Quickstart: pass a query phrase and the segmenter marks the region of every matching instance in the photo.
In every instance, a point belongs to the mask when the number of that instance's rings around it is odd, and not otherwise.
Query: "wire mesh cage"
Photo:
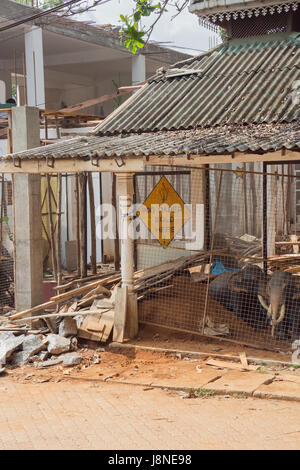
[[[14,257],[12,227],[12,183],[11,178],[7,175],[1,175],[0,180],[0,257],[0,312],[5,306],[14,307]]]
[[[139,205],[146,206],[152,197],[159,205],[165,196],[159,189],[163,185],[176,195],[172,200],[182,199],[185,215],[181,217],[182,225],[173,223],[173,232],[164,244],[146,218],[141,223],[144,227],[136,241],[136,266],[145,282],[138,289],[140,322],[164,326],[181,331],[216,337],[255,346],[270,348],[289,347],[291,342],[300,338],[300,259],[298,238],[300,217],[300,186],[298,178],[300,167],[291,164],[263,166],[262,162],[230,165],[217,165],[199,169],[176,169],[169,172],[157,167],[146,174],[135,175],[137,214],[142,214]]]

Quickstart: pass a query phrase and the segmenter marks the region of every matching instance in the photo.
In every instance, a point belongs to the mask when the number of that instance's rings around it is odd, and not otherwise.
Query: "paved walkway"
[[[179,393],[122,384],[69,382],[32,384],[17,383],[6,377],[0,379],[0,449],[187,449],[298,449],[300,445],[300,403],[250,398],[227,398],[223,396],[214,396],[209,398],[181,399]]]

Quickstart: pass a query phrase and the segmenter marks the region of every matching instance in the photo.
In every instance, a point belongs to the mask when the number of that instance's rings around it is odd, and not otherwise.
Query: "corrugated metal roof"
[[[300,121],[277,125],[269,124],[238,126],[234,125],[215,128],[172,131],[161,131],[154,133],[131,134],[124,136],[98,136],[82,137],[63,141],[59,143],[46,146],[3,157],[1,159],[22,158],[20,159],[33,158],[37,159],[48,158],[105,158],[122,156],[129,157],[156,155],[161,156],[173,156],[227,153],[231,154],[236,151],[247,152],[259,152],[276,151],[284,149],[300,150]]]
[[[222,126],[231,124],[289,122],[300,118],[300,108],[292,99],[293,84],[300,76],[300,33],[285,33],[279,35],[233,40],[209,52],[176,64],[175,69],[194,70],[192,74],[183,74],[172,77],[162,72],[151,78],[147,85],[119,110],[106,118],[94,131],[100,135],[167,130],[189,129],[197,127]]]

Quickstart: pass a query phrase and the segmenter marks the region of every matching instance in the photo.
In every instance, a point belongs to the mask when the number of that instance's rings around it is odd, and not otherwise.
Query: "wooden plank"
[[[260,366],[249,365],[246,367],[245,368],[242,364],[231,362],[221,361],[219,360],[211,359],[205,362],[207,363],[205,364],[209,365],[222,368],[224,369],[243,370],[250,370],[254,371],[258,369],[259,367]]]
[[[61,312],[45,314],[32,317],[20,318],[13,321],[18,322],[16,323],[30,321],[40,319],[44,319],[53,318],[58,317],[56,318],[73,317],[79,315],[85,316],[88,315],[92,316],[93,315],[99,315],[99,310],[93,311],[95,310],[86,310],[72,311],[68,310],[67,312]]]
[[[111,278],[112,280],[116,280],[116,281],[120,279],[120,275],[115,273],[116,272],[111,272],[109,275],[108,273],[102,274],[98,274],[94,276],[89,276],[85,278],[75,279],[74,280],[67,283],[68,284],[63,284],[59,286],[54,287],[54,290],[59,290],[57,291],[65,290],[69,289],[69,288],[74,286],[74,285],[86,283],[98,279],[100,280],[104,278]]]
[[[102,314],[100,320],[99,325],[100,329],[102,326],[102,335],[101,342],[106,342],[108,339],[113,329],[114,325],[114,317],[115,313],[113,309],[112,310],[106,311]]]
[[[116,291],[115,310],[115,319],[113,335],[113,341],[122,343],[124,341],[126,321],[127,307],[128,292],[128,288],[126,287],[118,287]]]
[[[111,276],[104,279],[93,282],[81,287],[65,293],[52,297],[49,302],[42,304],[23,311],[15,314],[7,318],[10,320],[12,320],[27,316],[44,309],[53,307],[55,305],[73,297],[77,296],[82,293],[91,289],[98,286],[102,286],[116,280],[116,276]]]
[[[102,314],[100,310],[98,315],[86,317],[79,330],[78,335],[80,337],[86,339],[94,340],[102,342],[106,342],[111,334],[114,324],[114,310],[112,309],[108,311],[104,310]]]
[[[93,99],[87,100],[78,104],[76,104],[68,108],[64,108],[59,110],[59,112],[63,114],[78,111],[89,107],[98,104],[114,99],[125,94],[127,94],[142,87],[142,85],[137,85],[139,86],[124,87],[120,88],[115,92],[111,94],[106,94],[99,97]]]
[[[247,359],[246,354],[247,353],[243,352],[239,354],[241,362],[244,368],[247,369],[248,367],[248,363]]]

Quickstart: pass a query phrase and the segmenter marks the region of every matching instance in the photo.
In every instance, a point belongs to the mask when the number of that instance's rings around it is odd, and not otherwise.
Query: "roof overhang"
[[[271,162],[292,161],[300,161],[300,121],[288,123],[251,125],[245,126],[227,126],[211,128],[190,129],[175,131],[165,131],[137,134],[106,136],[92,135],[88,137],[79,137],[67,140],[62,140],[58,143],[5,156],[0,158],[0,172],[7,173],[56,173],[101,172],[135,172],[144,171],[144,165],[189,166],[220,163],[230,163],[267,161]]]
[[[253,0],[190,0],[189,11],[196,14],[202,18],[211,18],[213,21],[217,19],[220,21],[240,18],[255,17],[261,14],[264,16],[267,14],[272,14],[277,11],[280,12],[295,11],[299,6],[299,0],[265,0],[261,1]]]

